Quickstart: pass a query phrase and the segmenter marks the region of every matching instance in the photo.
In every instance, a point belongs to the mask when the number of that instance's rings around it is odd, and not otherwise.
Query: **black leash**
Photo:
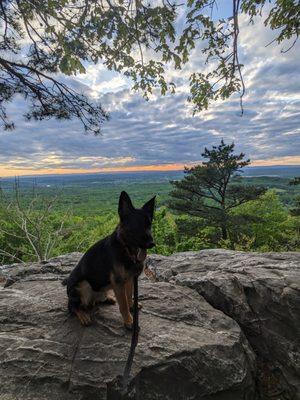
[[[127,389],[128,385],[133,361],[135,352],[135,349],[138,343],[139,329],[139,321],[138,298],[138,276],[137,276],[133,278],[134,284],[134,293],[133,316],[133,329],[131,341],[131,345],[126,364],[124,370],[122,381],[122,387],[124,393]]]
[[[124,400],[129,398],[128,396],[130,389],[129,384],[130,378],[130,374],[132,366],[136,347],[138,343],[139,329],[139,325],[138,312],[139,314],[138,305],[138,276],[136,276],[133,281],[134,285],[134,293],[133,316],[133,330],[131,340],[131,344],[129,352],[123,374],[123,376],[117,376],[114,380],[107,383],[107,400]]]

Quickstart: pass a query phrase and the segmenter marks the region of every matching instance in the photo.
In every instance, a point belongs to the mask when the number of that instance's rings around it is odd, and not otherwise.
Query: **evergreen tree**
[[[256,199],[265,192],[264,188],[252,185],[244,185],[241,179],[240,174],[242,168],[250,164],[250,159],[244,160],[244,153],[234,154],[234,143],[228,145],[222,140],[219,146],[213,146],[211,150],[206,148],[202,156],[206,160],[202,164],[191,168],[185,168],[185,177],[180,181],[171,181],[175,189],[170,193],[171,199],[169,204],[170,208],[179,213],[186,214],[204,219],[210,224],[219,228],[221,232],[222,239],[227,240],[229,237],[229,229],[233,219],[236,221],[235,217],[231,216],[231,212],[234,208],[251,200]]]

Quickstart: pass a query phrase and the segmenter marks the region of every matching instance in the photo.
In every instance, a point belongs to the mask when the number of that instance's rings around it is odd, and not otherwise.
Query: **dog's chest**
[[[129,280],[133,278],[135,276],[139,276],[142,272],[144,267],[144,263],[136,263],[127,264],[119,263],[115,265],[114,265],[111,277],[111,280],[116,283],[125,283]]]

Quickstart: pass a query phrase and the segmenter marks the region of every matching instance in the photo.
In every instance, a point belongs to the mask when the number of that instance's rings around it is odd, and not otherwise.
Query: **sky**
[[[243,72],[246,88],[244,99],[244,115],[241,116],[238,96],[212,104],[208,110],[193,116],[191,107],[186,101],[188,94],[188,76],[191,71],[203,71],[203,59],[197,48],[183,71],[169,71],[170,76],[177,84],[177,94],[162,96],[155,93],[149,101],[145,101],[139,93],[133,92],[130,88],[130,82],[124,76],[108,71],[100,64],[87,66],[87,73],[67,80],[71,85],[87,89],[95,100],[100,101],[102,105],[110,114],[110,120],[103,125],[101,137],[84,134],[83,128],[78,121],[60,121],[54,120],[38,122],[24,120],[23,114],[26,110],[26,105],[23,100],[16,98],[8,107],[8,114],[13,117],[16,127],[13,131],[0,131],[0,176],[115,171],[182,169],[184,165],[189,165],[201,162],[201,154],[205,148],[218,144],[222,138],[227,142],[235,142],[237,151],[243,151],[251,160],[253,165],[300,165],[300,41],[287,53],[280,52],[284,45],[266,45],[272,41],[275,35],[260,22],[252,26],[245,17],[241,17],[240,28],[240,60],[245,65]],[[226,16],[229,2],[220,1],[219,15]]]

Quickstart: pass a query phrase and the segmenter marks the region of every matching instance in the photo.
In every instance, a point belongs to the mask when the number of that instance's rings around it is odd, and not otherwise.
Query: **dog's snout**
[[[155,245],[152,235],[150,230],[149,230],[145,232],[143,236],[142,243],[143,243],[141,247],[143,247],[147,249],[153,248]]]

